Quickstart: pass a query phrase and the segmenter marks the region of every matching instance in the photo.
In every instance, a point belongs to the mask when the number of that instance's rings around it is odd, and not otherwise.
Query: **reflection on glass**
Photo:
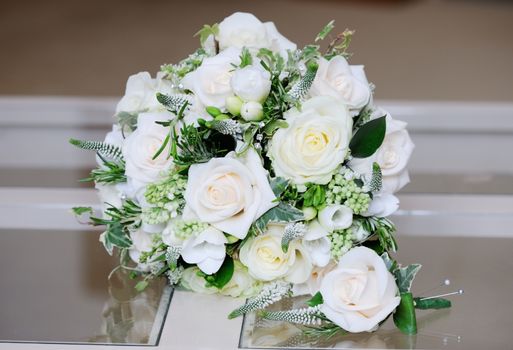
[[[168,306],[168,301],[171,294],[171,288],[165,286],[165,279],[152,280],[146,289],[141,292],[136,291],[135,286],[138,281],[130,278],[129,271],[122,269],[116,269],[109,277],[109,298],[103,308],[101,329],[98,335],[90,339],[91,342],[107,343],[140,344],[154,345],[158,343],[160,332]]]
[[[120,263],[118,257],[107,255],[98,239],[100,232],[95,231],[47,230],[24,230],[0,229],[0,341],[16,342],[83,343],[133,344],[157,345],[170,300],[172,291],[164,279],[154,280],[141,294],[134,289],[137,280],[131,279],[126,270],[118,269],[111,274],[112,269]]]

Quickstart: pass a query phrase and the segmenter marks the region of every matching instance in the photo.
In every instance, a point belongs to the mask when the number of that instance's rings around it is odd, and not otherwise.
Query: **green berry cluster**
[[[185,204],[183,196],[187,183],[186,177],[178,174],[172,174],[169,178],[157,183],[148,185],[145,194],[146,201],[153,206],[143,209],[142,217],[143,222],[150,224],[157,224],[164,223],[180,214]]]
[[[159,205],[154,207],[146,207],[142,209],[141,219],[145,224],[155,225],[165,223],[171,219],[171,213],[163,206]]]
[[[203,222],[195,221],[173,220],[168,227],[173,233],[175,237],[181,240],[185,240],[193,235],[199,234],[207,228],[208,228],[208,224]]]
[[[352,228],[342,230],[337,230],[331,233],[328,237],[331,243],[331,253],[333,258],[338,261],[344,254],[352,248],[353,244]]]
[[[328,188],[326,191],[326,200],[327,204],[343,204],[352,209],[353,213],[358,214],[365,213],[368,209],[371,198],[369,194],[364,191],[353,179],[347,179],[341,174],[336,174],[328,184]]]

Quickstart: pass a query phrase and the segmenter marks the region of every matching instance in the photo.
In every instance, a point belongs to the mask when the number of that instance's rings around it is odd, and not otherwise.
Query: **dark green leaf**
[[[317,306],[318,305],[323,304],[323,298],[321,293],[319,292],[317,292],[312,298],[307,301],[306,302],[307,305],[311,307]]]
[[[213,286],[221,290],[231,279],[233,275],[234,271],[234,261],[230,256],[226,256],[224,261],[219,270],[215,273],[211,275],[205,275],[204,277],[208,285]]]
[[[412,293],[401,293],[401,301],[395,312],[393,316],[394,322],[397,327],[402,332],[406,334],[417,334],[417,329],[415,309]]]
[[[109,225],[105,235],[105,240],[115,246],[122,248],[128,248],[132,246],[132,242],[128,236],[124,233],[122,229],[122,225],[118,222],[114,222],[113,224]]]
[[[418,298],[414,298],[414,302],[415,308],[424,310],[429,309],[439,309],[450,308],[452,304],[450,300],[442,298],[438,298],[424,299],[423,301],[421,297],[416,297]]]
[[[370,121],[362,125],[358,130],[351,140],[349,146],[352,156],[358,158],[365,158],[371,156],[381,145],[384,139],[386,131],[386,118],[384,116]]]

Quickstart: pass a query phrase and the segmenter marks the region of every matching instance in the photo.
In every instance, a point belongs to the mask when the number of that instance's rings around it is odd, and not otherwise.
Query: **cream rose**
[[[214,106],[221,109],[225,109],[225,102],[227,97],[233,95],[232,89],[230,83],[234,68],[232,64],[238,65],[240,61],[240,50],[232,47],[225,50],[213,57],[205,58],[200,66],[196,70],[189,73],[182,79],[183,86],[187,89],[193,91],[197,99],[204,107],[209,106]]]
[[[323,279],[326,274],[330,272],[336,268],[336,264],[332,259],[328,265],[321,267],[317,266],[313,268],[309,277],[307,281],[303,283],[293,285],[292,291],[294,296],[305,295],[315,295],[319,290]]]
[[[223,233],[217,229],[211,226],[209,226],[196,237],[192,237],[185,241],[182,250],[181,255],[185,262],[192,264],[197,264],[200,270],[209,275],[218,271],[222,264],[225,258],[226,252],[225,244],[227,243],[227,240]]]
[[[327,95],[342,100],[352,110],[360,111],[369,101],[371,96],[370,88],[364,73],[363,66],[350,66],[345,58],[339,56],[335,56],[329,61],[323,58],[319,58],[319,67],[315,78],[310,90],[311,96]]]
[[[197,217],[200,221],[209,223],[213,226],[240,239],[245,238],[252,223],[268,210],[277,205],[274,201],[276,198],[269,184],[267,171],[263,168],[260,156],[250,148],[243,157],[237,157],[233,151],[224,158],[214,158],[206,163],[192,165],[189,170],[187,187],[184,195],[186,202],[184,213],[184,220],[193,219]]]
[[[369,181],[372,173],[372,163],[377,162],[381,169],[383,177],[383,182],[382,193],[394,193],[398,191],[409,182],[409,176],[406,167],[414,148],[414,145],[406,129],[406,123],[401,121],[392,119],[385,111],[378,110],[373,113],[373,117],[386,115],[386,132],[384,140],[379,149],[371,156],[367,158],[353,158],[349,164],[354,171],[365,176]]]
[[[308,278],[313,266],[306,249],[299,241],[295,240],[290,243],[287,253],[283,252],[281,245],[281,241],[283,234],[284,226],[280,225],[269,225],[267,232],[263,235],[251,238],[242,246],[239,253],[240,261],[248,268],[250,275],[259,280],[265,281],[269,281],[282,278],[291,283],[304,283]]]
[[[267,48],[286,56],[286,50],[295,50],[297,46],[278,32],[273,22],[262,23],[259,19],[250,13],[236,12],[223,20],[219,25],[219,32],[217,38],[221,51],[230,47],[241,48],[245,47],[253,49]]]
[[[324,277],[320,289],[324,302],[321,308],[326,317],[346,331],[355,333],[375,330],[379,323],[383,320],[399,305],[400,299],[397,286],[393,276],[386,267],[382,259],[371,249],[364,247],[355,247],[342,256],[336,269],[330,272]]]
[[[231,78],[231,86],[234,93],[244,101],[249,102],[247,101],[263,102],[268,95],[271,88],[270,73],[262,67],[258,65],[252,65],[236,70]]]
[[[138,118],[137,129],[125,139],[122,150],[126,165],[125,173],[132,188],[133,193],[137,194],[138,190],[149,183],[155,182],[163,176],[164,172],[170,169],[173,164],[172,158],[168,158],[168,149],[164,150],[156,159],[152,159],[153,157],[160,148],[169,132],[169,129],[156,123],[156,121],[166,121],[176,117],[172,114],[165,111],[160,113],[141,113]]]
[[[258,293],[261,288],[261,284],[257,282],[254,278],[250,276],[247,268],[243,264],[236,260],[234,260],[234,272],[232,277],[228,283],[220,290],[220,294],[229,296],[234,297],[244,297],[246,298],[251,297]]]
[[[160,72],[158,73],[156,78],[153,80],[148,72],[140,72],[140,73],[130,76],[127,82],[126,87],[125,94],[116,107],[116,113],[123,112],[156,112],[165,110],[164,106],[160,104],[156,98],[156,93],[172,94],[173,92],[171,81],[163,79],[164,73]]]
[[[329,182],[335,170],[344,160],[347,154],[349,142],[352,134],[352,119],[346,107],[333,97],[319,96],[306,101],[302,106],[301,112],[295,108],[285,112],[285,118],[289,126],[276,131],[270,143],[268,155],[271,159],[276,175],[289,179],[297,185],[303,185],[309,183],[325,184]]]

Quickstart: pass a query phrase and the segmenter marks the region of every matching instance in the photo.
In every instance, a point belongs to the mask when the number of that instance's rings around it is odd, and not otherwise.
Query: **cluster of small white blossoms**
[[[347,31],[331,37],[327,51],[321,51],[320,42],[330,38],[333,23],[328,24],[315,39],[315,43],[301,48],[281,34],[273,22],[263,22],[251,14],[237,12],[214,25],[208,25],[199,31],[201,47],[178,64],[163,65],[155,78],[145,71],[128,78],[125,94],[116,107],[117,122],[103,143],[72,141],[76,146],[97,151],[99,166],[91,173],[105,206],[103,223],[108,227],[101,240],[109,251],[114,247],[127,250],[142,275],[167,276],[172,285],[180,284],[194,291],[247,297],[263,291],[234,313],[232,317],[265,307],[290,293],[292,285],[311,294],[318,293],[324,280],[319,277],[330,274],[346,256],[379,235],[379,243],[393,248],[393,226],[387,221],[379,221],[398,209],[398,198],[393,194],[409,182],[406,165],[414,147],[404,124],[373,104],[373,86],[368,82],[363,65],[350,65],[348,47],[353,32]],[[327,310],[314,307],[269,316],[303,324],[315,323],[315,313]],[[331,292],[325,291],[323,297],[327,301]]]

